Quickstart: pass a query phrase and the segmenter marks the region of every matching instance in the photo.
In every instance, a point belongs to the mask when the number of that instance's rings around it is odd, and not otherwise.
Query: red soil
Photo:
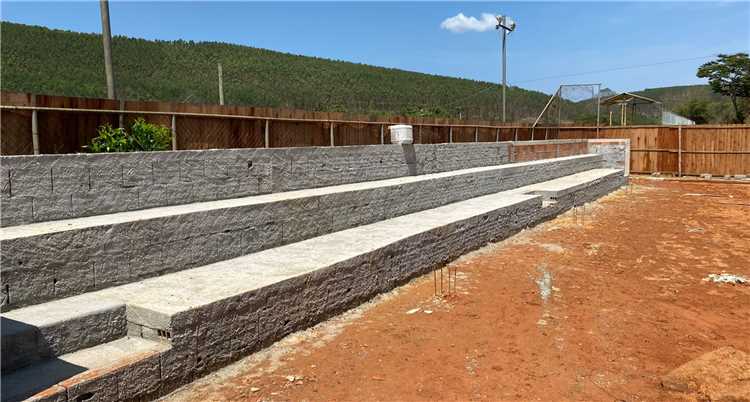
[[[585,224],[580,225],[572,212],[452,263],[458,271],[458,293],[442,299],[434,297],[433,276],[428,274],[355,314],[349,314],[284,341],[263,352],[198,381],[170,395],[168,399],[190,401],[223,400],[313,401],[560,400],[682,400],[691,396],[667,391],[659,383],[669,371],[707,352],[729,345],[750,353],[750,286],[711,283],[703,280],[708,274],[726,272],[750,277],[750,185],[635,179],[632,192],[621,190],[587,207]],[[540,284],[545,272],[550,275],[549,297],[543,301]],[[340,333],[325,328],[331,325],[343,328]]]

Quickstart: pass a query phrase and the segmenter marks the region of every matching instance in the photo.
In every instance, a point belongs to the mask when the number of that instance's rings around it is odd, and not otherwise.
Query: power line
[[[609,72],[618,71],[648,67],[660,65],[705,59],[708,58],[715,57],[719,54],[713,54],[702,56],[692,58],[678,59],[646,64],[620,67],[576,73],[551,76],[519,81],[514,83],[517,84],[541,81],[551,79],[563,78],[577,76]]]
[[[700,60],[715,57],[719,54],[711,54],[709,55],[681,59],[677,59],[653,63],[629,66],[620,67],[576,73],[567,74],[552,76],[542,77],[528,80],[524,80],[511,83],[514,85],[525,83],[542,81],[545,80],[562,78],[609,72],[620,71],[647,67],[689,61]],[[473,94],[456,101],[451,102],[446,106],[451,106],[477,96],[478,95],[492,89],[496,89],[498,87],[492,85]]]

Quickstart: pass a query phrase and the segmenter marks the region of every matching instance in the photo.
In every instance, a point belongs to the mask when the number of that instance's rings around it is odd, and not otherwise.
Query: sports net
[[[535,139],[553,139],[560,138],[560,127],[585,126],[593,127],[597,126],[597,122],[601,123],[599,102],[603,94],[601,90],[601,84],[564,84],[559,86],[557,90],[549,99],[545,107],[538,116],[533,125],[534,129]]]

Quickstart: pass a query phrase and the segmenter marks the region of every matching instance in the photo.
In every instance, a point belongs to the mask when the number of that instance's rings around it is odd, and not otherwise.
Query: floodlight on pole
[[[502,39],[502,122],[506,123],[506,50],[506,38],[507,34],[515,30],[516,24],[510,17],[499,15],[496,16],[497,22],[496,29],[501,31]]]

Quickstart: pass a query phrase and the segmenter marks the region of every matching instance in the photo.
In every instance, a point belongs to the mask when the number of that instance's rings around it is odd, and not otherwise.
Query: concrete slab
[[[32,397],[40,393],[49,396],[64,394],[64,400],[76,400],[67,398],[67,391],[76,385],[85,383],[92,378],[105,377],[108,372],[120,376],[126,372],[125,367],[134,366],[139,362],[168,350],[170,346],[166,343],[152,341],[140,338],[126,337],[110,342],[47,360],[38,364],[2,376],[2,401],[17,401]],[[115,397],[117,394],[117,385],[115,384]]]
[[[546,199],[554,199],[582,189],[594,182],[605,178],[609,176],[623,176],[623,170],[619,169],[605,168],[600,169],[593,169],[554,179],[517,188],[509,191],[509,193],[528,194],[536,194],[541,195]]]
[[[2,331],[0,335],[3,351],[2,368],[5,373],[50,357],[58,356],[114,340],[126,336],[127,326],[124,303],[92,294],[78,296],[20,309],[2,314]]]

